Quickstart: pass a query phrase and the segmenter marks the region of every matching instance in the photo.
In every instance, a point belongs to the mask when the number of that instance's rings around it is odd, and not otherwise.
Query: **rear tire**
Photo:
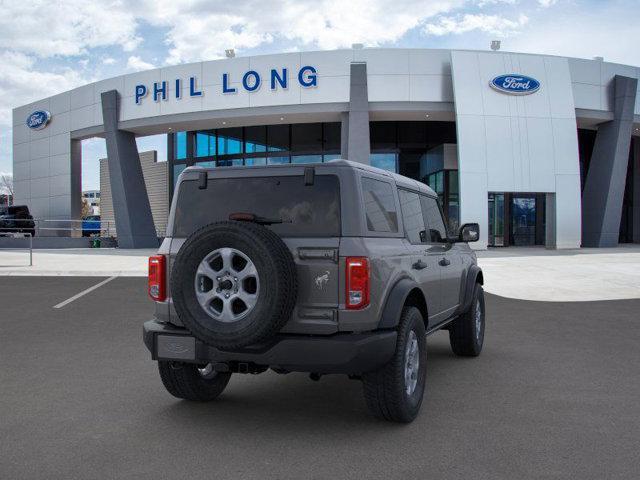
[[[395,422],[408,423],[414,420],[419,413],[423,398],[426,378],[426,333],[423,318],[420,312],[417,308],[409,306],[403,308],[399,325],[396,350],[391,360],[380,370],[363,375],[364,396],[369,410],[375,417]],[[407,364],[413,363],[414,368],[408,369]]]
[[[477,356],[481,353],[483,345],[485,325],[485,309],[484,294],[482,286],[476,282],[474,289],[471,305],[467,311],[451,323],[449,330],[450,345],[454,353],[459,356],[468,356],[473,357]]]
[[[224,391],[230,379],[231,373],[226,373],[211,371],[209,366],[201,368],[194,364],[177,362],[159,361],[158,364],[159,371],[163,384],[169,393],[175,397],[188,400],[203,402],[214,400]]]

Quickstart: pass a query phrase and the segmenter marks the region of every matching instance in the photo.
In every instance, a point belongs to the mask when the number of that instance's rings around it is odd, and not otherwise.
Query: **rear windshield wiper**
[[[251,222],[262,225],[268,225],[286,223],[291,223],[291,220],[285,220],[281,218],[268,218],[259,216],[252,213],[242,212],[236,212],[229,215],[229,220]]]

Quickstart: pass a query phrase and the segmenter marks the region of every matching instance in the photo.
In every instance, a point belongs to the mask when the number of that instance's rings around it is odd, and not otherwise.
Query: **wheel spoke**
[[[218,274],[213,269],[208,262],[202,261],[198,267],[197,271],[197,275],[200,276],[205,276],[209,278],[214,282]]]
[[[226,271],[231,271],[232,269],[232,262],[234,254],[234,251],[230,248],[222,248],[219,253],[222,260],[223,265],[223,269]]]
[[[245,305],[247,309],[251,309],[255,304],[257,300],[257,294],[252,294],[248,293],[241,289],[240,289],[234,297],[235,298],[239,298]]]
[[[257,270],[253,264],[252,262],[247,262],[247,263],[241,271],[235,273],[239,281],[242,281],[247,278],[253,277],[257,277]]]

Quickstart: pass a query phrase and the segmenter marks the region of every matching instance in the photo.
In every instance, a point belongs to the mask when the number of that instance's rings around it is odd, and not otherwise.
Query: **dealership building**
[[[179,173],[189,165],[216,167],[325,162],[341,158],[372,165],[426,182],[438,193],[451,230],[466,222],[478,222],[482,231],[479,246],[544,245],[550,248],[605,247],[624,242],[640,242],[640,96],[637,91],[640,68],[594,60],[489,51],[355,48],[347,50],[291,53],[235,58],[179,65],[124,75],[90,84],[13,110],[13,148],[15,204],[27,204],[35,218],[56,220],[79,219],[81,208],[81,140],[93,137],[106,138],[109,189],[120,247],[157,246],[156,229],[135,139],[140,136],[167,133],[166,197],[168,205]]]

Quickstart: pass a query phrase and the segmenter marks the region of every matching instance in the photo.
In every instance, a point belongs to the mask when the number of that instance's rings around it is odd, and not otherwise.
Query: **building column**
[[[115,89],[101,94],[102,107],[112,198],[119,248],[154,248],[158,246],[158,239],[152,216],[134,134],[129,132],[118,129],[119,94]]]
[[[616,75],[614,79],[614,119],[599,126],[582,197],[582,247],[613,247],[618,245],[621,216],[634,114],[637,79]]]
[[[370,142],[369,119],[369,108],[367,82],[367,69],[366,63],[351,63],[350,70],[350,92],[349,111],[347,116],[343,116],[342,131],[342,156],[349,160],[366,164],[370,164]],[[343,138],[346,130],[347,138]],[[345,126],[345,117],[347,121]],[[346,145],[346,153],[344,150]]]

